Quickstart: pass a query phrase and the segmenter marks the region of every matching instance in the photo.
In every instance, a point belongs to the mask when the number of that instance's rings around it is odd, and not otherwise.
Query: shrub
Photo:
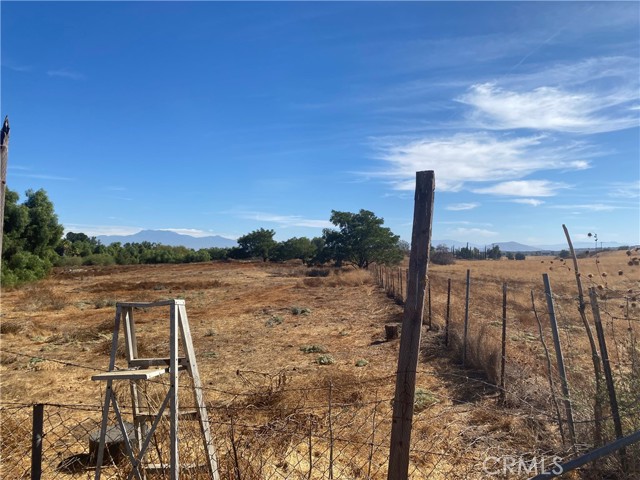
[[[303,307],[295,306],[291,308],[291,313],[294,315],[306,315],[310,313],[311,313],[311,309],[307,307]]]
[[[415,391],[414,400],[414,411],[419,412],[434,404],[438,403],[438,399],[430,392],[421,388],[417,388]]]
[[[453,254],[449,252],[440,251],[436,251],[431,255],[430,260],[431,263],[439,265],[450,265],[455,263],[455,258]]]
[[[321,355],[317,357],[316,362],[317,364],[322,365],[329,365],[334,363],[335,362],[334,358],[330,355],[328,354],[324,354],[326,355]]]
[[[329,269],[325,269],[314,268],[307,270],[307,276],[310,277],[325,277],[329,276],[331,271]]]
[[[283,318],[280,316],[274,315],[265,322],[265,326],[272,327],[283,323]]]
[[[303,353],[326,353],[327,351],[326,347],[325,347],[321,345],[307,345],[305,346],[301,346],[300,349]]]
[[[526,258],[525,254],[519,252],[515,254],[515,260],[525,260]]]
[[[113,265],[116,263],[114,258],[108,254],[91,254],[83,259],[82,264],[90,266],[94,265],[97,266],[102,266]]]

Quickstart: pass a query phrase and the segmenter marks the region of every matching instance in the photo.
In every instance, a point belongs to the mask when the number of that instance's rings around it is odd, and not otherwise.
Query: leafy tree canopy
[[[249,258],[262,258],[265,262],[268,260],[270,253],[276,246],[276,242],[273,238],[275,234],[275,230],[268,230],[261,228],[249,233],[237,239],[237,241],[240,248]]]
[[[403,255],[399,242],[400,238],[391,232],[389,228],[383,226],[384,220],[378,217],[371,211],[361,210],[357,213],[341,212],[333,210],[330,220],[339,230],[327,229],[323,230],[323,237],[325,241],[325,250],[329,252],[330,257],[340,266],[344,263],[349,263],[360,268],[368,268],[369,264],[373,262],[388,264],[395,264],[402,261]]]
[[[22,205],[18,203],[19,195],[7,188],[5,198],[5,204],[3,248],[2,279],[3,284],[8,286],[27,281],[37,280],[46,276],[57,256],[55,249],[61,241],[63,232],[63,226],[59,224],[54,208],[45,191],[41,189],[36,191],[30,190],[26,191],[26,198]]]

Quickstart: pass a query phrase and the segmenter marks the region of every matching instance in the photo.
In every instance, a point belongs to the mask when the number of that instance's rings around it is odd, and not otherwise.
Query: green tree
[[[241,250],[250,258],[261,258],[265,262],[268,260],[271,252],[276,246],[276,242],[273,238],[275,234],[275,230],[268,230],[262,228],[251,232],[239,238],[237,241]]]
[[[499,260],[502,256],[502,253],[498,245],[494,245],[491,249],[487,250],[487,258],[495,260]]]
[[[455,263],[455,259],[454,255],[450,252],[448,247],[444,244],[440,244],[433,248],[432,246],[430,257],[430,262],[434,264],[443,265],[450,265]]]
[[[325,243],[325,249],[339,267],[345,262],[361,268],[368,268],[369,264],[373,262],[388,264],[397,264],[402,260],[403,254],[399,244],[400,238],[391,232],[389,228],[383,226],[384,220],[378,217],[371,211],[361,210],[357,213],[341,212],[333,210],[330,220],[340,230],[326,229],[322,232]]]
[[[62,239],[63,227],[59,222],[52,203],[44,190],[27,190],[26,199],[22,204],[18,204],[19,194],[7,189],[5,197],[5,207],[3,247],[2,281],[4,285],[8,286],[39,279],[47,275],[53,263],[58,257],[56,250]]]
[[[270,258],[276,261],[285,261],[295,259],[301,259],[306,265],[315,256],[317,248],[313,241],[306,237],[293,237],[276,245]]]

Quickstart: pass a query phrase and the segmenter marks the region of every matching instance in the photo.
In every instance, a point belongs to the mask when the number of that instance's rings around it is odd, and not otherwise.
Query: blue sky
[[[437,183],[433,238],[481,243],[513,240],[529,244],[562,243],[564,222],[578,241],[595,231],[602,242],[640,243],[640,12],[638,2],[579,3],[455,2],[366,3],[204,2],[1,2],[2,115],[9,115],[12,127],[7,185],[13,190],[46,189],[65,228],[93,235],[134,233],[141,229],[171,229],[183,233],[236,237],[260,227],[275,229],[278,239],[320,235],[333,209],[344,211],[372,210],[403,238],[410,240],[415,170],[434,169]]]

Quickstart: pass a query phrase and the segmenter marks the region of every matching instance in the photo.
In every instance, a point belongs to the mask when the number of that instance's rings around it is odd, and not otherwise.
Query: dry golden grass
[[[340,467],[354,477],[363,476],[368,464],[367,450],[357,450],[353,445],[370,442],[371,416],[377,407],[376,440],[388,439],[390,425],[390,399],[393,395],[399,341],[384,342],[384,325],[402,320],[402,309],[373,282],[369,272],[354,269],[328,270],[313,274],[304,266],[232,262],[180,265],[88,267],[56,269],[52,277],[27,288],[3,292],[1,373],[3,381],[2,402],[42,402],[99,406],[103,397],[102,384],[88,380],[92,372],[79,366],[107,369],[115,301],[149,301],[184,297],[207,401],[216,412],[231,409],[239,425],[256,425],[251,429],[238,427],[237,436],[248,444],[259,440],[286,457],[284,463],[305,473],[307,422],[325,429],[329,390],[335,405],[352,405],[353,417],[338,429],[357,443],[343,446],[346,453],[353,449],[352,461]],[[417,450],[448,453],[453,457],[422,455],[412,461],[422,469],[413,479],[432,471],[431,478],[476,478],[472,459],[480,462],[490,447],[508,453],[562,450],[553,416],[544,359],[529,293],[533,289],[548,345],[552,349],[540,274],[548,272],[555,295],[567,361],[580,420],[589,419],[592,375],[588,345],[577,312],[573,266],[555,259],[535,257],[522,261],[477,261],[430,267],[433,331],[424,331],[417,385],[424,394],[425,406],[416,416],[414,439]],[[618,378],[627,378],[634,373],[628,363],[637,348],[638,313],[636,296],[640,290],[640,266],[629,265],[626,252],[612,252],[579,261],[585,287],[602,285],[601,293],[608,293],[604,311]],[[136,311],[140,354],[159,357],[168,353],[168,324],[163,312]],[[509,284],[507,394],[502,404],[493,385],[499,377],[502,282]],[[467,268],[472,270],[469,355],[471,370],[459,366],[464,300],[464,280]],[[443,346],[447,278],[452,278],[451,350]],[[256,451],[239,459],[248,479],[262,469],[284,468],[259,463]],[[322,344],[335,361],[330,365],[317,364],[317,354],[305,354],[300,347]],[[221,456],[222,467],[231,473],[234,459],[224,452]],[[328,447],[318,440],[318,473]],[[216,434],[228,440],[229,430],[222,422]],[[629,401],[638,390],[629,387],[624,405],[630,412]],[[126,405],[130,395],[125,387],[118,397]],[[122,342],[117,363],[123,365]],[[53,359],[74,364],[66,366],[46,359]],[[626,419],[628,429],[638,420]],[[365,367],[355,364],[366,359]]]

